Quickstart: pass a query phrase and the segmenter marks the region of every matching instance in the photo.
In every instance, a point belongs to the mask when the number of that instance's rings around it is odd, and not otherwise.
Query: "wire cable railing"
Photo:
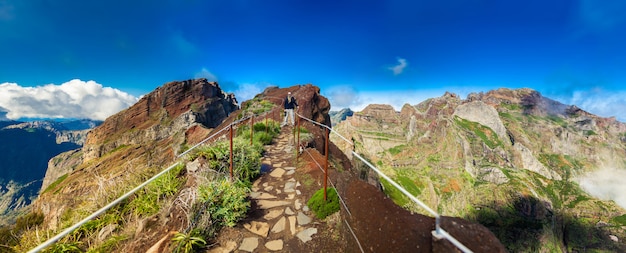
[[[64,230],[60,233],[42,243],[28,252],[29,253],[34,253],[39,252],[53,244],[91,220],[102,214],[134,194],[134,193],[138,191],[164,174],[171,170],[182,162],[178,161],[173,164],[136,187],[93,213],[82,220]],[[263,115],[267,116],[267,112],[257,115],[251,115],[232,122],[195,145],[175,157],[175,159],[179,159],[193,150],[227,130],[231,130],[232,134],[232,127],[240,124],[251,118]],[[232,176],[232,169],[231,171],[231,178]],[[232,158],[231,163],[232,165]]]
[[[379,176],[383,178],[419,206],[423,209],[435,217],[435,230],[431,232],[435,238],[440,239],[445,238],[456,247],[465,253],[473,253],[473,251],[468,248],[451,235],[440,226],[441,222],[441,215],[428,206],[424,203],[418,199],[397,183],[365,159],[360,155],[353,150],[351,150],[351,154],[360,160],[370,168],[376,172]],[[345,137],[340,134],[328,126],[312,120],[296,112],[294,112],[298,117],[303,119],[309,122],[324,128],[333,133],[354,147],[354,143],[350,141]],[[330,141],[327,138],[326,142]]]

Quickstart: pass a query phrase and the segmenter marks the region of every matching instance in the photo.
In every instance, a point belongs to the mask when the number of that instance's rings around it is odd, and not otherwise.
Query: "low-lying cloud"
[[[609,117],[614,116],[619,120],[626,123],[626,92],[622,91],[614,92],[610,92],[602,90],[586,90],[584,91],[574,91],[571,98],[569,100],[569,104],[573,104],[591,113],[604,117]]]
[[[15,83],[4,83],[0,84],[0,108],[4,108],[7,113],[5,117],[9,119],[32,118],[85,118],[99,120],[104,120],[109,116],[118,112],[134,104],[138,99],[131,95],[120,90],[109,87],[105,87],[93,81],[83,81],[78,79],[74,79],[60,85],[50,84],[42,86],[32,87],[23,87]]]
[[[446,89],[418,90],[381,91],[358,91],[351,87],[347,86],[341,86],[337,88],[332,88],[325,92],[323,90],[323,95],[327,97],[331,104],[331,110],[336,111],[340,110],[344,108],[349,108],[354,111],[360,111],[370,104],[387,104],[392,106],[399,111],[403,106],[405,104],[415,105],[429,98],[444,96]]]
[[[590,194],[598,198],[606,200],[612,200],[622,207],[626,208],[626,169],[603,168],[590,173],[578,179],[578,181],[581,187]]]

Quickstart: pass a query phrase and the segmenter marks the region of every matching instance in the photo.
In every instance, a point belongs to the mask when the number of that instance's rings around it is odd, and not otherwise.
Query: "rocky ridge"
[[[251,100],[243,104],[241,110],[229,112],[224,104],[234,105],[234,98],[223,95],[217,84],[199,80],[169,83],[150,94],[130,108],[111,117],[89,134],[85,147],[80,151],[64,153],[51,163],[52,171],[47,182],[50,182],[32,207],[45,215],[44,223],[39,229],[54,231],[64,227],[110,201],[111,196],[118,196],[129,186],[135,185],[173,162],[174,156],[237,119],[271,105],[266,115],[276,121],[282,121],[282,100],[288,92],[292,92],[300,105],[298,113],[320,124],[330,125],[329,101],[320,94],[319,88],[312,85],[298,85],[283,89],[269,88]],[[359,180],[357,171],[352,170],[352,165],[337,146],[331,143],[332,172],[342,194],[347,195],[362,217],[354,218],[355,230],[363,238],[380,238],[376,240],[367,240],[364,245],[377,251],[385,249],[431,249],[432,237],[430,233],[434,219],[420,215],[418,220],[408,211],[398,208],[376,188]],[[255,204],[271,214],[276,208],[267,206],[262,200],[270,194],[288,198],[294,193],[293,208],[283,210],[285,216],[272,226],[273,233],[293,236],[293,231],[298,231],[292,241],[284,240],[282,246],[299,251],[313,249],[324,251],[335,249],[353,250],[357,248],[352,239],[347,244],[337,243],[348,248],[330,248],[324,241],[340,238],[345,242],[350,234],[340,221],[321,221],[313,219],[301,204],[317,190],[321,176],[313,160],[307,160],[304,167],[297,163],[292,166],[268,157],[266,161],[276,168],[264,178],[281,178],[287,182],[258,181],[251,197],[260,200]],[[80,234],[73,239],[81,240],[81,236],[90,237],[90,243],[102,244],[104,240],[118,240],[117,250],[135,252],[164,249],[176,231],[183,231],[188,223],[184,205],[180,204],[190,197],[186,189],[194,186],[194,175],[203,161],[184,161],[188,168],[176,176],[183,178],[183,189],[169,200],[164,200],[158,214],[145,217],[133,214],[134,202],[124,204],[116,210],[124,214],[124,227],[113,224],[95,228],[97,235]],[[460,220],[454,220],[449,231],[462,236],[463,230],[455,231],[454,227],[473,226],[478,233],[463,236],[467,242],[480,237],[483,248],[502,252],[502,247],[492,234],[481,226]],[[317,125],[304,121],[301,126],[307,129],[309,137],[302,140],[302,147],[319,159],[324,151],[323,129]],[[369,229],[372,213],[362,211],[379,204],[379,210],[394,223],[390,226],[384,226],[386,230],[403,238],[390,248],[385,233]],[[247,236],[237,243],[236,249],[251,251],[255,249],[280,250],[280,239],[271,237],[261,245],[255,245],[253,236]],[[275,147],[267,147],[268,154],[283,153],[278,159],[289,159],[294,148],[286,144],[284,134]],[[246,220],[239,225],[255,235],[263,225]],[[192,98],[216,87],[216,97]],[[202,121],[220,114],[227,115],[220,123]],[[420,224],[425,228],[418,233],[409,226],[419,221],[428,221]],[[155,103],[163,106],[155,109],[150,106]],[[313,234],[314,228],[325,228]],[[232,244],[227,242],[223,246],[230,248]],[[441,249],[451,249],[443,243]],[[289,126],[282,134],[291,132]],[[125,236],[122,240],[112,234]],[[167,101],[174,97],[177,103]],[[106,221],[106,215],[98,221]],[[291,224],[299,224],[294,229]],[[174,90],[178,93],[164,92]],[[358,205],[372,202],[366,206]]]
[[[98,189],[104,189],[105,185],[121,183],[132,175],[146,173],[158,166],[167,165],[187,142],[187,135],[194,134],[188,131],[207,133],[222,122],[229,114],[239,108],[234,95],[224,93],[216,82],[208,82],[205,78],[167,83],[141,98],[138,102],[129,108],[109,117],[102,124],[90,131],[82,149],[64,153],[50,160],[41,194],[34,204],[34,208],[43,212],[46,218],[45,222],[48,228],[56,228],[62,215],[71,209],[83,204],[83,198],[89,198]],[[51,185],[61,183],[66,186],[56,190],[54,195],[46,194]]]

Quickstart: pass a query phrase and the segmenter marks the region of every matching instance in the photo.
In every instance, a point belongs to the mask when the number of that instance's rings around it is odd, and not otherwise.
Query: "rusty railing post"
[[[265,132],[268,133],[269,126],[268,125],[268,116],[266,113],[265,118]]]
[[[326,128],[326,132],[325,151],[325,155],[324,182],[324,199],[326,202],[327,198],[327,189],[328,173],[329,153],[328,151],[329,147],[329,130],[330,129]]]
[[[254,115],[251,116],[250,129],[251,129],[250,132],[250,145],[254,144],[253,143],[254,127]]]
[[[231,123],[230,128],[229,136],[230,142],[230,175],[231,183],[233,180],[233,126]]]

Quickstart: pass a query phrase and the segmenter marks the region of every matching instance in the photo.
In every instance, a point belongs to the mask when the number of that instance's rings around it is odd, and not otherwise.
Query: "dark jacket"
[[[294,97],[291,97],[290,102],[287,96],[284,101],[284,109],[293,109],[298,105]]]

